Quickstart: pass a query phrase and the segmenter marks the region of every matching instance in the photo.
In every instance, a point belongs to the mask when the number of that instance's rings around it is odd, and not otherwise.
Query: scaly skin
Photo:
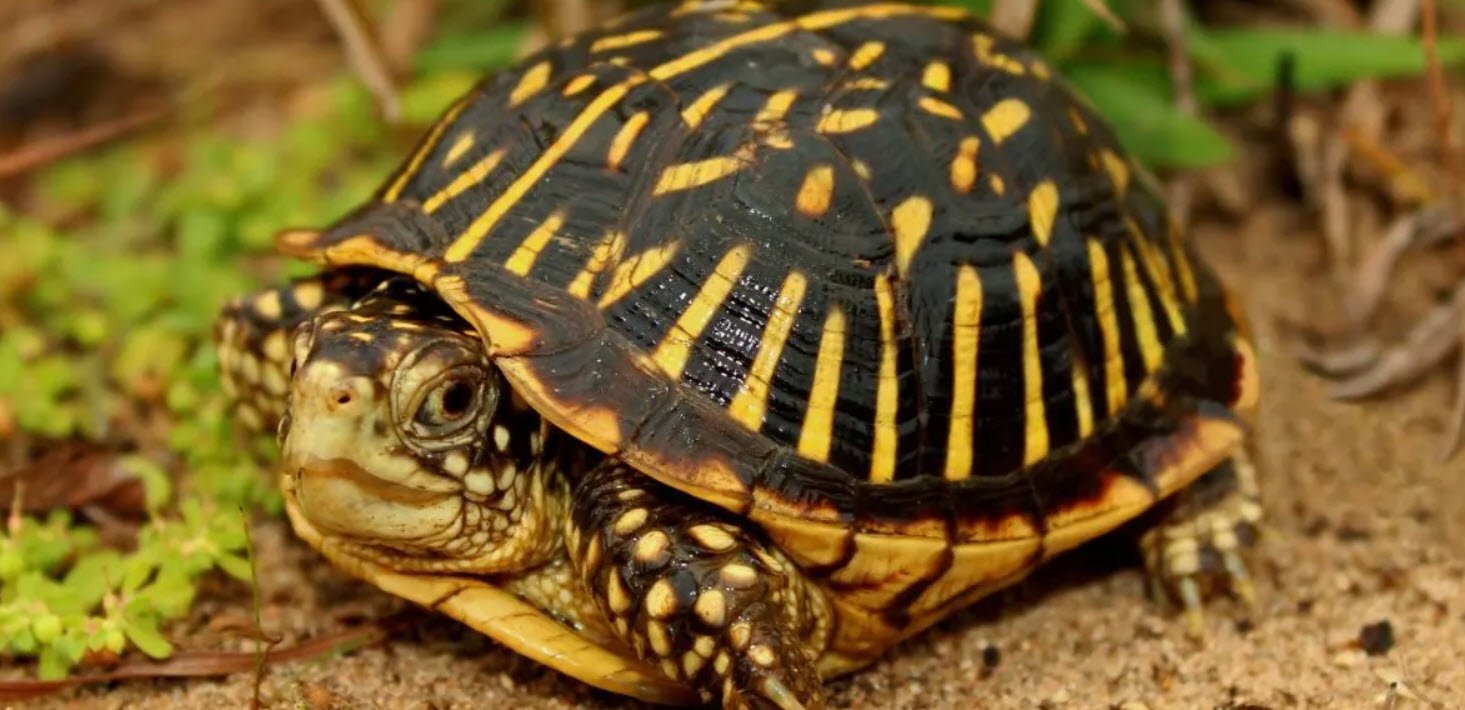
[[[822,590],[806,582],[796,567],[753,532],[713,507],[680,494],[547,428],[533,411],[512,395],[483,356],[480,342],[435,299],[397,278],[351,303],[358,282],[301,282],[230,305],[219,329],[226,378],[253,413],[243,423],[263,430],[281,418],[286,494],[316,530],[330,537],[334,549],[401,573],[483,575],[598,646],[632,657],[728,707],[813,708],[823,706],[823,691],[815,663],[830,633],[830,612]],[[260,362],[289,375],[288,399],[274,381],[280,374],[260,374]],[[472,402],[449,392],[454,381],[471,384]],[[321,304],[313,315],[298,307],[302,300]],[[286,354],[277,351],[284,333],[291,333]]]

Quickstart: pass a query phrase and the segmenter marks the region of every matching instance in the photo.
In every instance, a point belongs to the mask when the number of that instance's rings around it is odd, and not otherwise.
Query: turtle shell
[[[1225,459],[1242,437],[1241,417],[1257,399],[1254,359],[1221,287],[1169,220],[1156,191],[1095,114],[1036,55],[955,8],[876,4],[793,10],[740,2],[705,2],[646,9],[607,29],[559,43],[491,77],[449,109],[372,202],[326,231],[282,234],[283,250],[333,266],[364,265],[415,275],[474,325],[513,388],[557,427],[665,483],[754,520],[798,563],[839,592],[838,603],[880,612],[911,629],[1139,513]]]

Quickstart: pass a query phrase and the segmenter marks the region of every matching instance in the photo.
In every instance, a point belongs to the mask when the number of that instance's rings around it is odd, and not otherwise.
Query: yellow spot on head
[[[994,174],[990,176],[989,181],[992,191],[999,196],[1005,194],[1005,180],[999,175]]]
[[[834,188],[834,175],[833,168],[828,165],[819,165],[812,168],[806,175],[797,195],[796,204],[800,213],[807,217],[814,218],[821,216],[827,211],[832,200]]]
[[[471,131],[465,131],[456,138],[454,142],[447,151],[442,161],[442,166],[445,168],[449,167],[470,150],[474,144],[475,140],[475,134]]]
[[[1014,98],[1008,98],[1000,101],[985,113],[981,118],[981,122],[991,137],[994,143],[999,144],[1021,129],[1030,118],[1031,112],[1028,106],[1024,101]]]
[[[526,71],[510,94],[509,107],[516,107],[544,88],[550,77],[552,66],[547,59],[534,65]]]
[[[635,141],[650,119],[649,113],[643,110],[632,115],[621,127],[613,139],[607,157],[607,167],[614,170],[619,168]]]
[[[918,99],[918,106],[923,110],[934,115],[955,120],[963,119],[963,115],[957,107],[944,101],[929,96]]]
[[[858,47],[850,57],[848,64],[851,69],[857,71],[863,70],[875,62],[885,52],[885,45],[877,41],[868,41]]]
[[[787,276],[771,311],[755,356],[741,387],[728,406],[729,415],[752,431],[760,431],[766,412],[768,394],[773,375],[781,358],[784,345],[799,313],[807,285],[807,279],[802,273],[792,272]]]
[[[273,289],[264,292],[255,298],[252,304],[254,312],[260,317],[269,321],[276,321],[282,318],[283,314],[282,304],[279,291]]]
[[[620,49],[652,41],[664,36],[661,30],[649,29],[618,35],[603,37],[591,44],[589,52],[595,53]]]
[[[320,308],[324,300],[324,288],[321,282],[315,278],[297,284],[292,290],[292,295],[297,305],[302,309],[308,311],[313,311]]]
[[[982,287],[976,267],[964,265],[958,268],[953,306],[952,337],[952,400],[944,476],[948,480],[963,480],[970,477],[973,465],[973,444],[980,330],[983,299]]]
[[[834,109],[829,111],[822,116],[816,127],[817,132],[828,134],[839,134],[853,132],[871,126],[879,120],[879,112],[874,109],[862,108],[864,109]]]
[[[931,223],[933,206],[930,200],[923,196],[917,195],[908,198],[895,207],[891,215],[892,228],[895,234],[895,247],[898,272],[905,278],[914,255],[924,241]]]
[[[834,412],[838,399],[846,329],[845,316],[837,305],[831,304],[820,341],[808,406],[800,433],[798,450],[801,455],[817,461],[827,461],[832,443]]]
[[[657,347],[652,356],[657,365],[673,379],[679,380],[690,357],[691,348],[709,324],[716,312],[737,284],[751,257],[752,247],[748,245],[740,245],[728,251],[719,262],[692,301],[678,319],[672,331]]]
[[[712,88],[705,92],[682,111],[682,118],[689,127],[694,129],[700,126],[705,117],[711,112],[718,102],[723,99],[731,88],[731,84],[724,84]]]
[[[1046,247],[1050,242],[1059,204],[1059,197],[1057,188],[1053,180],[1044,180],[1034,187],[1029,196],[1028,203],[1029,216],[1032,231],[1039,244]]]
[[[923,73],[923,84],[932,91],[941,92],[949,92],[951,76],[950,66],[946,62],[936,61],[927,65]]]
[[[964,194],[969,193],[973,186],[977,175],[977,156],[980,146],[980,139],[974,136],[969,136],[962,139],[958,147],[958,151],[950,166],[950,179],[953,189],[959,193]]]
[[[1025,409],[1026,431],[1024,451],[1024,465],[1032,465],[1047,455],[1049,448],[1049,438],[1043,394],[1043,370],[1038,340],[1038,325],[1036,309],[1041,290],[1040,276],[1030,257],[1026,253],[1019,252],[1014,255],[1014,270],[1020,297],[1023,319],[1023,377],[1025,388]]]
[[[835,52],[829,49],[820,47],[812,50],[811,55],[817,63],[823,66],[831,66],[837,61],[837,56]]]
[[[867,163],[858,159],[851,160],[851,165],[857,176],[864,180],[868,181],[871,177],[872,173]]]
[[[881,355],[874,424],[875,429],[871,465],[870,480],[874,482],[889,482],[894,476],[898,439],[896,425],[898,402],[896,323],[895,301],[889,277],[883,274],[875,277],[875,290],[877,306],[880,315]]]

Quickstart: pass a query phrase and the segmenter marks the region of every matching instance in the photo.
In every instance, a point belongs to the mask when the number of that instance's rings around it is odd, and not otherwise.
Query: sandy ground
[[[1249,307],[1254,319],[1266,390],[1257,439],[1273,533],[1253,564],[1264,599],[1256,615],[1225,599],[1210,605],[1206,643],[1191,642],[1172,613],[1146,600],[1132,547],[1123,539],[1102,541],[1058,561],[1022,585],[970,609],[896,649],[874,668],[830,685],[835,706],[858,708],[1010,707],[1015,708],[1378,708],[1391,681],[1401,681],[1439,707],[1461,707],[1465,687],[1465,457],[1438,462],[1451,386],[1445,373],[1368,407],[1335,403],[1326,398],[1325,384],[1301,371],[1287,355],[1279,320],[1331,318],[1338,299],[1317,270],[1318,246],[1305,217],[1291,207],[1259,210],[1243,224],[1202,223],[1196,237]],[[635,704],[587,688],[507,652],[447,621],[416,611],[407,613],[410,629],[384,643],[340,657],[273,667],[261,689],[268,706],[320,708],[631,707]],[[265,627],[295,641],[339,628],[345,618],[386,613],[399,606],[385,595],[331,571],[277,524],[258,529]],[[71,692],[37,705],[83,708],[163,707],[242,708],[252,692],[248,674],[220,680],[138,682]],[[186,648],[249,647],[207,631],[210,620],[245,614],[248,592],[223,584],[207,596],[189,628],[176,630]],[[1400,300],[1421,303],[1429,289],[1446,283],[1446,269],[1425,259]],[[1357,642],[1363,625],[1388,620],[1397,642],[1387,653],[1369,657]],[[1384,319],[1402,325],[1409,310],[1396,304]],[[997,649],[995,667],[983,662],[988,647]],[[1397,707],[1428,707],[1423,702],[1402,700]]]

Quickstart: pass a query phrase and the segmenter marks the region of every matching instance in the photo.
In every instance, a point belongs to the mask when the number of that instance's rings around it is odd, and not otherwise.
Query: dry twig
[[[362,12],[356,0],[316,0],[344,44],[349,64],[376,99],[382,116],[389,122],[396,122],[401,117],[401,104],[387,58],[376,39],[366,15]]]
[[[996,0],[991,11],[989,18],[990,24],[998,30],[1018,39],[1026,38],[1031,32],[1036,15],[1038,4],[1038,0]]]
[[[1182,112],[1193,117],[1198,111],[1193,89],[1193,77],[1185,35],[1185,10],[1180,0],[1160,0],[1160,19],[1167,46],[1172,89],[1175,103]],[[1191,175],[1179,175],[1169,185],[1168,203],[1177,223],[1187,224],[1193,201],[1195,186]]]
[[[1453,114],[1453,107],[1438,53],[1438,18],[1435,0],[1422,0],[1421,34],[1426,58],[1430,97],[1435,116],[1438,146],[1443,162],[1451,177],[1459,177],[1459,167],[1451,138],[1451,126]]]
[[[170,113],[170,109],[163,107],[154,107],[83,129],[79,131],[39,142],[0,156],[0,179],[12,178],[129,135],[160,121]]]

